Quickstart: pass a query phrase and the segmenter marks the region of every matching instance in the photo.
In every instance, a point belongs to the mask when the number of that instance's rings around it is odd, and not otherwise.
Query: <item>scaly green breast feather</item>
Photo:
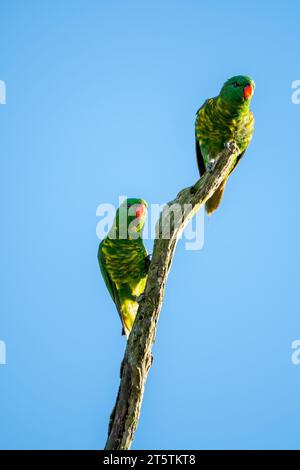
[[[254,128],[254,120],[252,112],[248,108],[242,109],[233,116],[231,112],[221,105],[219,98],[215,97],[207,100],[197,113],[195,126],[196,130],[196,138],[199,143],[205,164],[207,164],[209,158],[215,158],[224,147],[224,143],[234,140],[243,154],[251,140]]]

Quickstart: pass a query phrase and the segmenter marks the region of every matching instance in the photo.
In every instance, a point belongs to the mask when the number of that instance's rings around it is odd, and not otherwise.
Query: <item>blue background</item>
[[[197,179],[194,145],[194,114],[207,97],[215,96],[226,79],[235,74],[249,74],[255,79],[257,87],[252,106],[256,119],[255,136],[244,160],[231,178],[221,207],[205,224],[205,244],[201,251],[187,251],[180,241],[168,283],[154,351],[154,363],[149,376],[134,449],[299,448],[300,401],[300,366],[291,365],[291,342],[300,337],[299,302],[299,131],[300,107],[291,103],[291,82],[299,78],[299,1],[213,1],[41,1],[1,0],[0,77],[7,84],[7,104],[0,107],[1,300],[0,337],[7,345],[7,366],[0,366],[0,448],[57,448],[102,448],[106,437],[108,419],[117,392],[120,363],[125,345],[118,316],[102,280],[97,266],[96,208],[102,201],[117,204],[120,193],[145,198],[148,202],[163,203],[173,198],[179,190]]]

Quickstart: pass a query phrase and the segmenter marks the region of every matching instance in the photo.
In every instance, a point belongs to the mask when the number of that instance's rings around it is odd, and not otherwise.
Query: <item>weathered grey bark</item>
[[[115,406],[110,418],[108,437],[105,447],[106,450],[125,450],[130,448],[138,423],[147,375],[152,363],[152,345],[155,339],[157,323],[162,304],[168,272],[172,261],[178,237],[191,218],[215,191],[226,176],[232,164],[238,153],[238,148],[232,143],[219,154],[214,168],[210,173],[206,173],[194,186],[182,190],[168,206],[182,207],[187,204],[191,206],[179,223],[176,216],[168,218],[162,211],[158,224],[157,240],[155,240],[151,263],[144,297],[140,303],[136,319],[131,333],[128,339],[127,345],[121,368],[121,380]],[[163,229],[170,221],[170,236],[166,239],[162,237]]]

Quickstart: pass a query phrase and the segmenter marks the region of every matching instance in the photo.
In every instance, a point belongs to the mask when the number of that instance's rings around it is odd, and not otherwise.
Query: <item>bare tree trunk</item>
[[[157,323],[163,300],[164,292],[169,269],[171,265],[178,237],[189,221],[198,210],[210,197],[219,186],[227,175],[238,152],[237,146],[232,142],[219,154],[214,168],[210,173],[206,173],[194,186],[182,190],[173,201],[169,202],[167,206],[178,205],[182,207],[189,204],[191,208],[177,224],[175,218],[164,219],[164,211],[160,214],[157,237],[155,241],[144,297],[140,303],[136,319],[128,341],[121,367],[121,380],[115,406],[110,417],[108,437],[105,447],[106,450],[125,450],[130,448],[138,423],[148,371],[152,364],[152,345],[155,339]],[[165,225],[170,222],[169,239],[161,238]]]

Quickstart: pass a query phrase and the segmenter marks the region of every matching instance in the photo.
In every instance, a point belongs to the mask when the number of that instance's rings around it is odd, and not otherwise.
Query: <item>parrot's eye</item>
[[[235,83],[232,83],[232,86],[235,88],[239,87],[239,84],[237,82],[233,82]]]

